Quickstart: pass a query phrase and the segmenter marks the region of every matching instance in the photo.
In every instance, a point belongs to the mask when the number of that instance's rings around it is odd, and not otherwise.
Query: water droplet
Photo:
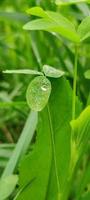
[[[47,89],[45,85],[40,87],[42,88],[41,89],[44,91],[48,90]]]

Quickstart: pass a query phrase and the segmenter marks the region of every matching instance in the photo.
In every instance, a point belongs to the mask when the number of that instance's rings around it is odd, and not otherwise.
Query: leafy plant
[[[85,162],[88,162],[88,154],[90,135],[90,108],[89,104],[85,109],[82,109],[82,104],[76,95],[77,91],[77,77],[79,57],[79,46],[84,45],[86,41],[90,36],[90,17],[88,16],[78,25],[77,29],[71,21],[58,12],[44,10],[40,7],[34,7],[27,10],[27,13],[40,18],[32,20],[24,25],[24,30],[33,31],[39,30],[49,32],[55,36],[59,41],[62,40],[62,43],[73,59],[73,55],[68,48],[68,44],[72,45],[74,54],[73,75],[73,90],[70,84],[69,80],[67,80],[67,72],[61,69],[55,68],[47,64],[43,64],[37,47],[33,41],[32,44],[36,59],[39,66],[38,70],[28,69],[3,70],[3,74],[19,74],[23,74],[36,76],[29,83],[26,93],[26,97],[27,103],[32,111],[31,112],[21,136],[9,161],[2,175],[0,192],[2,192],[2,184],[6,189],[8,184],[3,183],[3,180],[8,179],[8,176],[16,176],[12,173],[17,173],[17,163],[19,166],[19,186],[14,196],[14,200],[31,200],[29,199],[36,200],[69,200],[67,199],[83,200],[90,199],[90,192],[89,188],[90,176],[89,170],[90,168],[90,164],[84,163],[86,167],[79,168],[84,164],[83,159],[86,153]],[[36,130],[37,137],[34,142],[32,151],[29,151],[27,155],[25,155]],[[17,183],[16,181],[10,191],[10,184],[8,191],[10,192],[2,193],[6,196],[0,198],[2,200],[6,198],[11,194]],[[89,70],[85,72],[85,77],[89,79]],[[71,4],[76,3],[73,1],[67,2]],[[57,2],[56,3],[61,5],[61,1]],[[65,39],[69,39],[68,43]],[[81,174],[79,176],[79,170]],[[76,182],[74,180],[76,176]]]

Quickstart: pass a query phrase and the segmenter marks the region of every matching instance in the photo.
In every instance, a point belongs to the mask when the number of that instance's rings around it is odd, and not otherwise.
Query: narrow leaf
[[[65,72],[55,68],[48,65],[44,65],[43,67],[43,71],[46,76],[56,78],[63,77],[61,76],[65,75]]]
[[[37,117],[38,117],[36,112],[30,112],[30,113],[27,120],[22,132],[17,144],[9,161],[7,164],[7,165],[2,175],[3,178],[10,175],[14,172],[16,166],[23,154],[25,154],[26,151],[30,143],[35,131],[37,123]]]
[[[40,72],[35,70],[25,69],[19,69],[21,70],[17,69],[19,70],[7,70],[3,71],[3,73],[10,74],[25,74],[38,75],[42,75],[44,74]]]
[[[45,77],[44,76],[41,76],[34,78],[29,85],[27,90],[26,95],[27,102],[30,108],[35,111],[41,111],[46,105],[48,101],[51,91],[51,84],[49,80]]]
[[[88,141],[90,137],[90,106],[87,107],[87,108],[83,110],[83,111],[77,119],[72,121],[71,124],[72,128],[74,132],[75,137],[75,141],[78,155],[78,158],[84,153],[87,147]]]
[[[87,16],[80,24],[77,31],[80,36],[81,41],[83,41],[89,37],[90,37],[90,16]]]
[[[0,200],[4,200],[8,197],[10,196],[13,191],[15,187],[18,182],[18,176],[16,175],[9,175],[11,176],[7,176],[7,177],[0,180]]]

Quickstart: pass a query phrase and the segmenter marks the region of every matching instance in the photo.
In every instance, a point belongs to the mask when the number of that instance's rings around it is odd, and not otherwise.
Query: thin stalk
[[[58,200],[60,200],[61,195],[60,192],[60,183],[59,178],[57,165],[56,152],[55,146],[54,133],[52,124],[51,113],[50,115],[49,103],[47,106],[49,120],[51,132],[52,148],[53,152],[54,163],[55,167],[55,171],[57,184],[58,196]]]
[[[74,120],[76,115],[76,97],[77,83],[77,71],[78,57],[78,46],[75,46],[75,57],[74,70],[74,74],[73,85],[73,89],[72,104],[72,120]],[[71,134],[71,159],[70,166],[69,179],[72,177],[76,162],[76,158],[77,160],[76,156],[77,152],[76,151],[76,144],[74,138],[74,129],[72,129]]]
[[[73,93],[72,106],[72,120],[76,119],[75,118],[76,110],[76,93],[77,79],[77,68],[78,54],[78,48],[79,47],[75,46],[75,57],[74,70],[74,74],[73,87]]]

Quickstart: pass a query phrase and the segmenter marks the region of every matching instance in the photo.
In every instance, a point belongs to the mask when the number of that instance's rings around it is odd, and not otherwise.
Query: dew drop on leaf
[[[26,99],[29,106],[32,110],[37,111],[41,111],[46,105],[48,101],[51,91],[51,84],[49,80],[44,76],[37,76],[39,77],[35,77],[30,83],[27,89],[26,95]]]

